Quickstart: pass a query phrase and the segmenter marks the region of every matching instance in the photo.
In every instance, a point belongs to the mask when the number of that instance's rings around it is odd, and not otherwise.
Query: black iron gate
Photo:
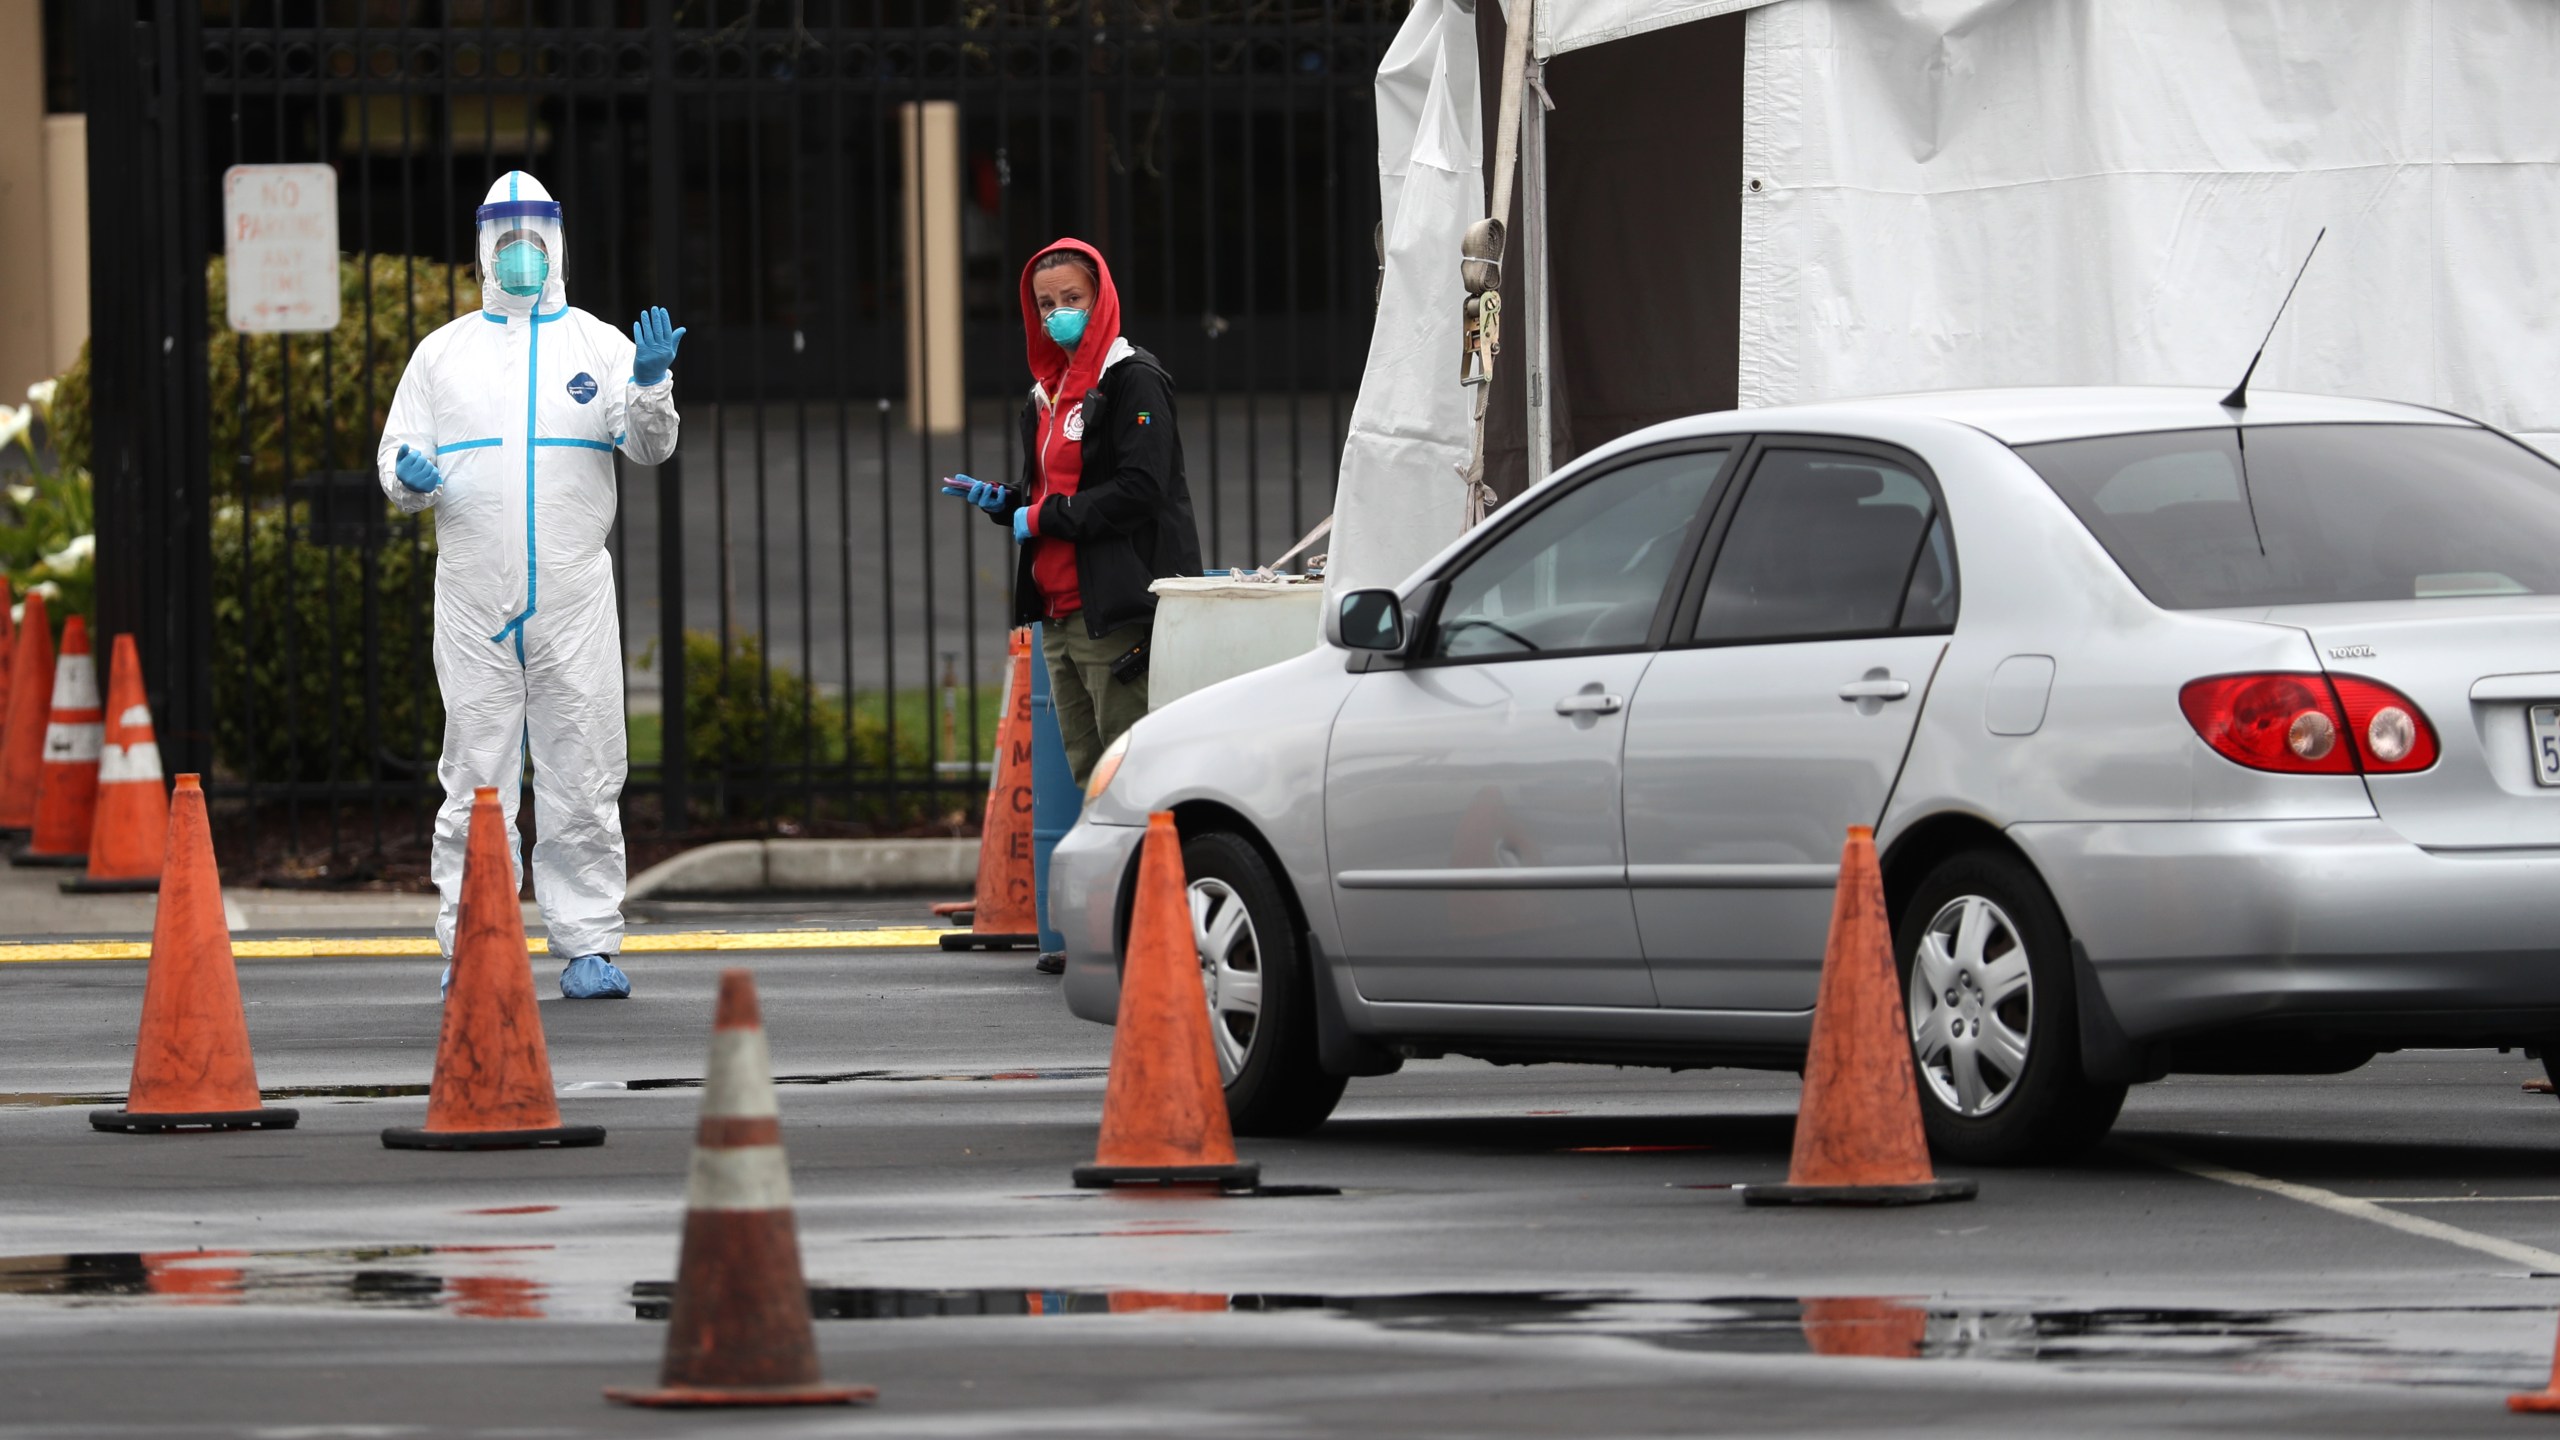
[[[690,330],[678,366],[683,448],[654,474],[627,466],[613,548],[621,595],[635,766],[625,808],[637,840],[743,830],[912,829],[952,823],[981,795],[1011,570],[1010,541],[934,488],[942,474],[1012,475],[1024,374],[1015,276],[1048,239],[1078,233],[1112,257],[1130,337],[1160,354],[1180,385],[1195,500],[1213,566],[1268,561],[1323,515],[1368,330],[1376,197],[1371,82],[1402,0],[104,0],[83,8],[83,70],[92,127],[93,363],[102,624],[140,635],[166,745],[279,857],[373,858],[419,846],[442,724],[430,657],[433,526],[378,504],[370,470],[381,414],[416,338],[477,304],[469,219],[488,182],[512,167],[538,174],[565,204],[571,301],[614,323],[662,303]],[[220,326],[219,183],[228,164],[325,161],[338,167],[346,320],[335,334],[249,340]],[[957,372],[959,396],[916,403],[911,380]]]

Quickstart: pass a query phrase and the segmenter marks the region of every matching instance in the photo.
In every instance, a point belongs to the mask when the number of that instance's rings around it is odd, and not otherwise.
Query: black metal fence
[[[677,368],[686,435],[677,459],[652,473],[627,466],[613,551],[621,592],[635,766],[625,808],[635,833],[934,824],[973,806],[1003,662],[1010,540],[934,488],[942,474],[1013,475],[1024,373],[1016,275],[1056,235],[1092,239],[1112,258],[1130,337],[1160,355],[1180,386],[1192,484],[1212,565],[1267,561],[1323,515],[1369,327],[1376,198],[1371,80],[1405,0],[101,0],[83,8],[82,80],[92,125],[93,369],[103,625],[140,635],[165,745],[286,853],[378,854],[419,836],[441,732],[430,657],[433,519],[400,519],[369,497],[378,422],[415,339],[475,303],[470,218],[488,182],[512,167],[538,174],[565,205],[570,301],[616,323],[662,303],[690,330]],[[337,166],[349,317],[336,334],[248,340],[206,318],[224,167],[285,160]],[[934,265],[959,268],[965,402],[956,426],[909,412],[909,288]],[[957,244],[911,246],[909,195],[928,165],[959,168]],[[956,146],[934,151],[917,116],[946,105]]]

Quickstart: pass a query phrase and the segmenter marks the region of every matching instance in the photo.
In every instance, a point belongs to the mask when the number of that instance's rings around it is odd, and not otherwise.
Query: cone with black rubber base
[[[1839,871],[1787,1183],[1738,1187],[1746,1205],[1905,1205],[1975,1198],[1975,1181],[1937,1179],[1927,1150],[1908,1027],[1872,831],[1850,827]]]
[[[1024,628],[1013,631],[1009,642],[1011,658],[996,735],[995,758],[983,820],[974,898],[965,905],[935,906],[935,913],[955,918],[965,910],[970,928],[937,937],[944,951],[1036,949],[1039,943],[1033,843],[1034,814],[1031,650],[1030,631]]]
[[[387,1149],[464,1150],[601,1145],[607,1135],[603,1127],[562,1125],[537,1004],[498,792],[481,786],[476,791],[467,834],[462,897],[456,927],[453,983],[443,1006],[440,1039],[424,1128],[386,1128],[380,1137]]]
[[[1252,1191],[1259,1183],[1259,1165],[1236,1158],[1193,934],[1178,832],[1170,812],[1155,812],[1145,837],[1121,986],[1101,1130],[1094,1162],[1074,1169],[1073,1182],[1083,1188],[1147,1185],[1213,1186],[1225,1191]]]
[[[154,1133],[188,1130],[293,1128],[299,1111],[265,1107],[258,1087],[204,800],[196,775],[180,775],[171,810],[164,870],[166,880],[158,900],[138,1038],[126,1104],[122,1109],[91,1111],[90,1124],[103,1132]]]
[[[687,1213],[659,1386],[650,1389],[606,1388],[608,1400],[647,1407],[690,1408],[843,1405],[876,1399],[874,1387],[827,1384],[820,1375],[809,1298],[797,1245],[787,1157],[781,1141],[769,1052],[750,971],[723,971],[688,1186]]]

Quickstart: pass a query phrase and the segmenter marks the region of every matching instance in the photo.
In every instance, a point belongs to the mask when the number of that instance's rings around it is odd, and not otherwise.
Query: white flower
[[[59,586],[53,580],[46,580],[29,587],[29,595],[41,594],[50,601],[58,599],[60,595]]]
[[[0,407],[0,449],[17,442],[31,429],[35,416],[32,406]]]
[[[11,485],[6,488],[6,495],[13,504],[23,507],[33,503],[37,496],[37,490],[31,485]]]
[[[95,551],[95,539],[93,534],[85,534],[72,538],[61,551],[41,557],[44,568],[59,574],[70,573],[93,556]]]
[[[27,398],[31,405],[49,414],[53,402],[58,388],[59,381],[55,379],[46,379],[33,383],[27,391]]]

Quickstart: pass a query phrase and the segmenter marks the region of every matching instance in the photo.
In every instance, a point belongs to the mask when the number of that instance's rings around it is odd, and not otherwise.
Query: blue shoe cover
[[[449,961],[444,968],[440,984],[439,993],[440,1001],[448,997],[454,974],[454,965]]]
[[[629,977],[608,956],[593,955],[575,958],[562,972],[560,983],[562,996],[572,999],[601,998],[628,998],[631,992]]]

